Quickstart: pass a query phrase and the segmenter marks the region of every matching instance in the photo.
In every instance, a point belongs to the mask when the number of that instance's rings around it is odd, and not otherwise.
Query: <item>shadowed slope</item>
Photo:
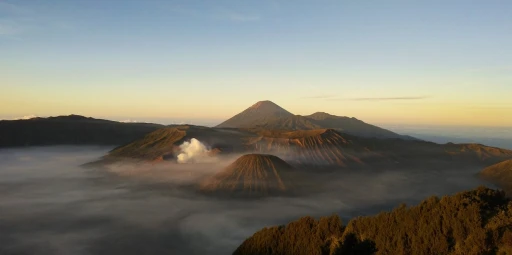
[[[116,148],[107,155],[107,158],[126,158],[150,161],[156,160],[175,159],[176,155],[179,151],[179,147],[184,141],[189,141],[193,138],[197,139],[208,147],[213,151],[232,152],[244,151],[244,141],[250,137],[254,137],[255,134],[245,131],[239,130],[221,129],[187,125],[180,125],[160,129],[153,132],[140,139],[128,144]]]
[[[507,160],[493,165],[486,168],[480,173],[480,177],[486,180],[493,182],[507,191],[508,195],[512,195],[512,158],[511,160]]]
[[[447,153],[453,155],[471,158],[476,158],[482,161],[492,161],[497,158],[512,158],[512,150],[503,149],[484,145],[480,144],[459,144],[447,143],[449,144],[442,145],[446,150]]]
[[[283,193],[290,190],[292,184],[290,178],[294,171],[293,167],[281,159],[273,155],[257,154],[247,154],[239,158],[219,173],[202,183],[201,187],[201,191],[212,192],[233,193],[249,195],[266,195],[278,193]]]
[[[357,136],[367,137],[384,138],[393,138],[410,139],[410,137],[403,136],[388,130],[366,123],[358,119],[352,117],[337,116],[322,112],[318,112],[308,116],[303,116],[308,119],[309,119],[311,123],[319,127],[324,128],[330,128],[338,130],[342,132]]]
[[[185,137],[186,133],[185,129],[173,128],[170,127],[157,130],[149,134],[142,138],[124,146],[117,147],[109,153],[109,156],[116,157],[120,157],[135,158],[153,160],[159,157],[174,153],[178,148],[177,142],[181,140]]]
[[[257,127],[260,128],[274,130],[304,130],[319,129],[324,128],[320,125],[317,125],[307,118],[303,116],[297,115],[292,116],[280,118],[270,121],[266,123],[258,124]]]
[[[130,142],[162,127],[163,125],[147,123],[123,123],[109,120],[97,119],[76,115],[70,115],[45,118],[36,118],[24,120],[0,120],[0,147],[27,146],[68,145],[118,145]]]

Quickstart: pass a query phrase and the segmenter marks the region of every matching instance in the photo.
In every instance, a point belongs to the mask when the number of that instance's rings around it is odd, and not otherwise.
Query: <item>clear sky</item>
[[[230,117],[260,100],[271,100],[295,114],[310,114],[317,111],[358,118],[371,123],[431,125],[512,126],[512,1],[481,0],[375,1],[220,1],[76,0],[70,1],[0,0],[0,118],[7,118],[33,114],[41,116],[76,114],[114,119],[158,120],[162,119],[193,120],[199,122],[215,122]]]

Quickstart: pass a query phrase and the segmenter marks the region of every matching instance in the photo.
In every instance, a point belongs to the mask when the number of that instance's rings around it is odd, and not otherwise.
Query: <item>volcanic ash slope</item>
[[[202,183],[200,187],[201,191],[212,193],[220,193],[238,195],[249,195],[256,196],[287,193],[291,191],[293,186],[293,181],[296,177],[296,172],[293,167],[278,157],[273,155],[263,154],[248,154],[242,156],[223,170]]]

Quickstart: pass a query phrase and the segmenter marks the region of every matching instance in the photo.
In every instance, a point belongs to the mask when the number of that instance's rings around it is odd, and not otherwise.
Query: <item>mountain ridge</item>
[[[164,125],[148,123],[126,123],[71,114],[72,115],[66,115],[42,118],[43,117],[37,117],[29,119],[11,120],[0,120],[0,147],[46,146],[51,145],[116,145],[128,143],[137,139],[151,132],[163,127]]]
[[[248,108],[225,121],[215,127],[228,128],[246,128],[253,127],[259,123],[271,121],[277,119],[284,117],[288,117],[293,116],[293,114],[269,100],[265,100],[263,101],[259,101],[254,104]]]
[[[337,116],[324,112],[316,112],[310,115],[295,115],[269,100],[258,102],[241,112],[216,126],[219,128],[257,128],[266,129],[289,130],[304,130],[311,129],[332,128],[348,134],[365,137],[388,138],[397,138],[409,140],[414,139],[409,136],[403,136],[388,130],[364,122],[353,117]]]
[[[302,168],[326,169],[336,168],[353,169],[379,166],[388,167],[403,167],[432,165],[438,166],[437,160],[450,164],[475,164],[482,167],[508,159],[512,159],[512,151],[498,148],[475,144],[447,144],[443,145],[429,142],[397,139],[382,139],[359,137],[340,132],[334,129],[294,130],[237,129],[214,128],[195,126],[164,127],[148,134],[142,138],[116,148],[104,157],[112,159],[123,158],[145,161],[176,160],[176,154],[181,144],[194,138],[198,140],[210,149],[218,151],[222,155],[245,153],[271,154],[281,158],[295,167]]]

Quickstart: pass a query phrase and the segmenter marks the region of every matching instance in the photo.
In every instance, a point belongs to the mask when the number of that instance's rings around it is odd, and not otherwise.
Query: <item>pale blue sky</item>
[[[308,114],[318,111],[356,117],[371,123],[512,126],[512,1],[434,1],[129,1],[76,1],[46,1],[0,0],[0,116],[5,118],[34,114],[42,116],[68,114],[72,113],[104,118],[149,120],[168,119],[213,122],[227,118],[260,100],[270,99],[295,114]]]

